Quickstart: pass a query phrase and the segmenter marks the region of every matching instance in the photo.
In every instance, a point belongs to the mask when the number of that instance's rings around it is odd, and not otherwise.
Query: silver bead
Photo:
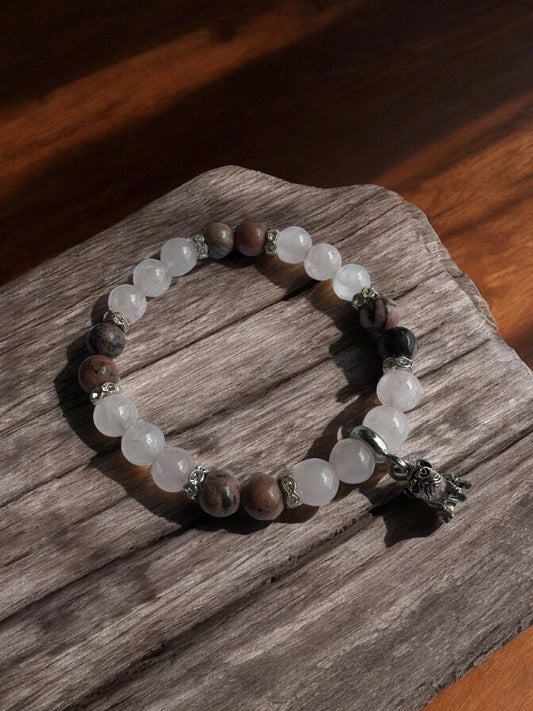
[[[187,482],[183,488],[183,492],[190,498],[194,500],[198,498],[201,485],[209,473],[208,469],[202,466],[198,465],[189,473]]]
[[[279,476],[279,485],[282,490],[286,507],[290,509],[298,507],[301,503],[301,498],[299,493],[298,493],[295,480],[291,474],[287,473]]]
[[[360,293],[354,295],[351,302],[353,307],[358,310],[364,305],[369,303],[379,297],[379,293],[372,287],[364,287]]]
[[[111,324],[118,326],[125,334],[129,330],[130,326],[129,322],[123,314],[119,312],[114,312],[109,310],[105,312],[103,319],[104,322],[113,323]]]
[[[264,250],[267,255],[271,256],[275,254],[277,250],[277,241],[281,230],[274,228],[267,228],[266,233],[266,238]]]
[[[381,463],[385,461],[389,455],[388,447],[383,439],[375,432],[371,429],[363,425],[359,425],[352,429],[350,436],[355,439],[358,438],[362,440],[371,447],[375,455],[376,462]]]
[[[189,237],[189,241],[193,242],[196,248],[198,255],[198,259],[204,259],[208,257],[208,253],[209,251],[208,246],[202,233],[197,233]]]
[[[92,390],[89,394],[90,401],[94,406],[102,399],[110,395],[117,394],[121,391],[118,384],[111,382],[107,382],[99,386],[98,386]]]
[[[414,372],[414,361],[409,358],[405,356],[400,356],[396,357],[389,357],[384,360],[383,365],[383,372],[385,373],[393,369],[397,369],[406,370],[412,373]]]

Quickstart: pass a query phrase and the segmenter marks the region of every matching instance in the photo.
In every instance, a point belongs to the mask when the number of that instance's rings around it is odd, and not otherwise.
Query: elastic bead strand
[[[165,492],[187,492],[207,514],[224,518],[241,507],[254,519],[271,522],[280,515],[285,506],[291,508],[301,503],[321,507],[336,496],[340,481],[353,485],[361,484],[372,476],[376,462],[405,441],[408,433],[408,423],[404,413],[417,405],[422,393],[420,382],[412,372],[412,359],[417,349],[416,337],[409,329],[399,326],[399,309],[392,300],[380,296],[372,286],[369,273],[363,266],[353,263],[343,264],[338,248],[326,243],[313,244],[311,236],[305,229],[294,225],[277,231],[254,219],[246,219],[234,230],[224,222],[211,221],[192,238],[174,237],[163,244],[159,259],[145,259],[135,267],[132,284],[121,284],[110,291],[104,323],[93,326],[86,337],[90,355],[79,368],[79,385],[96,401],[93,416],[95,427],[107,437],[121,437],[121,449],[125,458],[135,465],[149,467],[154,483]],[[258,256],[266,251],[288,264],[302,264],[307,275],[318,281],[331,280],[333,292],[341,299],[351,303],[358,309],[361,325],[373,336],[378,336],[378,352],[388,365],[377,386],[377,395],[381,404],[369,410],[360,429],[372,436],[367,442],[356,436],[340,440],[331,450],[328,461],[315,457],[295,463],[291,473],[278,478],[265,474],[255,474],[241,486],[231,473],[223,470],[211,472],[195,464],[193,456],[186,450],[175,446],[166,446],[164,433],[153,424],[139,419],[135,404],[118,390],[119,373],[113,360],[123,352],[127,328],[142,317],[147,307],[146,297],[158,297],[168,290],[172,277],[184,276],[205,256],[218,260],[230,253],[233,248],[245,256]],[[374,439],[386,448],[379,457],[368,442],[375,447]]]

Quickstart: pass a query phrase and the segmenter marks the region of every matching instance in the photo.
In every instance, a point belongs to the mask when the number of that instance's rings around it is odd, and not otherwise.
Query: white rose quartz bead
[[[127,460],[136,465],[142,466],[146,466],[151,464],[156,456],[163,450],[165,442],[164,435],[160,429],[151,423],[143,421],[139,421],[129,427],[122,436],[121,443],[122,453]]]
[[[308,232],[302,228],[297,226],[290,226],[280,231],[276,245],[276,253],[280,260],[286,263],[295,264],[303,262],[312,245],[312,239]]]
[[[373,473],[375,466],[375,457],[370,447],[363,441],[356,439],[349,438],[338,441],[330,453],[329,461],[337,473],[340,481],[350,484],[359,484],[369,479]]]
[[[351,301],[354,295],[360,293],[363,288],[371,286],[371,280],[368,271],[360,265],[356,264],[345,264],[338,269],[333,278],[332,283],[332,287],[336,295],[343,300]]]
[[[327,461],[317,458],[311,458],[302,461],[295,465],[292,475],[295,480],[297,490],[301,498],[302,503],[314,506],[320,506],[326,504],[332,500],[337,492],[339,484],[339,478],[334,468]]]
[[[380,405],[371,409],[365,417],[362,424],[376,432],[385,442],[389,449],[394,449],[401,445],[407,438],[409,428],[407,418],[400,410],[389,406]]]
[[[167,291],[171,282],[171,277],[168,271],[161,261],[156,259],[147,259],[136,265],[133,275],[133,284],[137,287],[148,297],[156,297],[161,295]]]
[[[151,475],[156,485],[161,489],[167,492],[179,492],[187,482],[189,473],[194,469],[195,465],[192,455],[187,451],[181,448],[172,446],[164,449],[154,459],[151,466]]]
[[[172,277],[181,276],[192,270],[197,263],[198,253],[194,244],[189,240],[182,238],[173,238],[164,243],[160,255],[161,261],[169,273]]]
[[[406,370],[396,369],[391,369],[380,378],[377,387],[377,395],[381,403],[395,408],[404,412],[409,411],[417,405],[420,399],[422,392],[421,384],[416,376],[412,373]]]
[[[93,413],[93,421],[96,428],[103,434],[109,437],[117,437],[122,436],[127,429],[137,421],[138,413],[134,402],[124,395],[117,393],[103,398],[95,405]]]
[[[114,288],[110,293],[108,299],[108,306],[110,311],[122,313],[127,320],[131,324],[140,319],[145,313],[147,304],[146,297],[142,291],[134,285],[123,284]]]
[[[338,250],[332,245],[324,243],[320,243],[313,246],[307,253],[305,257],[304,264],[305,270],[310,277],[318,281],[323,281],[332,278],[340,267],[342,263],[342,259]]]

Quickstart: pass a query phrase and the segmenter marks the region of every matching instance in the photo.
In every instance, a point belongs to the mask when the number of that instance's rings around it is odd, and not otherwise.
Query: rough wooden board
[[[2,338],[0,350],[8,377],[1,382],[0,414],[3,442],[0,593],[3,709],[236,709],[418,709],[440,689],[528,624],[530,564],[527,483],[532,461],[531,409],[533,389],[529,370],[495,334],[493,323],[473,284],[457,269],[420,212],[394,194],[373,186],[323,190],[296,185],[231,166],[204,174],[113,228],[1,290]],[[397,486],[378,475],[362,489],[343,489],[336,501],[314,514],[301,510],[265,528],[238,517],[217,527],[181,497],[158,493],[143,473],[125,466],[114,444],[97,437],[90,423],[91,409],[75,385],[75,366],[83,356],[83,334],[112,286],[126,280],[136,262],[156,252],[167,237],[187,234],[213,216],[234,222],[251,213],[273,224],[303,224],[318,239],[338,243],[345,260],[366,264],[378,288],[399,300],[404,322],[420,335],[418,370],[426,396],[409,418],[413,430],[401,453],[423,450],[448,469],[470,477],[476,486],[452,525],[435,528],[434,519],[398,494]],[[379,359],[355,323],[351,307],[334,299],[328,285],[313,285],[301,273],[266,258],[204,264],[151,304],[147,316],[132,329],[121,365],[124,388],[135,399],[143,416],[161,425],[169,440],[190,448],[207,465],[230,465],[240,476],[255,470],[279,471],[309,454],[326,457],[339,425],[359,423],[379,373]]]

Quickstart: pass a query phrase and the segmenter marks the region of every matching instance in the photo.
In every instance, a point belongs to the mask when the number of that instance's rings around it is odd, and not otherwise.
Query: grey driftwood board
[[[531,372],[499,337],[478,290],[451,260],[422,213],[395,194],[371,185],[326,190],[292,184],[242,168],[226,167],[203,174],[119,224],[4,287],[0,293],[2,378],[0,403],[2,438],[0,545],[0,708],[4,711],[43,709],[138,710],[379,711],[416,709],[527,625],[530,614],[530,513],[527,487],[533,463]],[[217,525],[181,495],[166,495],[154,488],[146,471],[126,466],[116,442],[98,437],[92,426],[92,408],[75,382],[86,330],[102,314],[109,289],[129,279],[135,263],[155,253],[169,236],[186,236],[212,218],[235,223],[249,215],[276,225],[301,224],[318,240],[336,243],[345,260],[366,264],[379,291],[398,299],[405,323],[419,335],[418,371],[424,390],[423,401],[409,416],[412,432],[399,453],[423,452],[444,470],[468,477],[475,485],[452,523],[436,526],[433,514],[408,501],[382,471],[362,488],[343,487],[335,501],[318,511],[299,509],[268,526],[256,525],[239,516]],[[240,477],[256,472],[281,473],[307,455],[327,457],[339,427],[358,424],[371,404],[381,364],[349,305],[334,298],[329,285],[310,282],[300,267],[289,268],[266,256],[256,261],[237,257],[204,264],[174,284],[130,331],[127,350],[119,360],[123,388],[136,402],[142,417],[160,425],[169,441],[187,447],[205,466],[230,466]]]

